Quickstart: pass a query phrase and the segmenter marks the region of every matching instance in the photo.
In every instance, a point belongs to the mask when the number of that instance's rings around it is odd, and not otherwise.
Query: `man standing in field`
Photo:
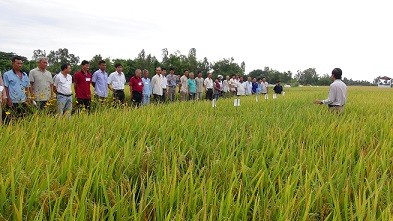
[[[195,78],[196,84],[196,99],[198,100],[202,100],[202,96],[204,88],[204,78],[202,76],[202,72],[200,71],[198,71],[197,76],[196,80]]]
[[[45,106],[48,100],[50,100],[53,94],[53,81],[52,74],[47,70],[46,69],[48,65],[48,59],[45,57],[41,57],[37,59],[38,65],[38,67],[33,69],[29,73],[29,78],[31,87],[30,88],[30,93],[37,103],[39,109],[43,109]]]
[[[95,94],[95,96],[98,100],[103,101],[107,98],[108,94],[108,75],[106,71],[106,63],[104,60],[100,60],[98,64],[99,64],[99,68],[92,76],[92,84],[94,88]]]
[[[265,100],[269,99],[268,98],[268,82],[266,82],[266,78],[264,77],[263,77],[261,82],[260,84],[261,90],[261,94],[264,95]]]
[[[208,73],[208,75],[206,79],[204,81],[204,85],[206,93],[206,99],[211,100],[213,100],[213,81],[211,77],[212,77],[212,74],[210,73]]]
[[[125,99],[125,95],[124,91],[126,80],[124,73],[122,71],[123,69],[121,64],[120,63],[116,63],[115,66],[116,71],[110,74],[108,78],[108,86],[113,93],[113,98],[114,96],[115,102],[120,100],[121,104],[124,104]]]
[[[22,58],[18,56],[12,57],[12,69],[4,73],[3,77],[3,81],[7,98],[7,103],[8,107],[15,111],[16,117],[22,117],[30,112],[27,103],[28,99],[31,99],[29,90],[30,82],[27,74],[21,71],[23,64]]]
[[[156,67],[155,71],[156,73],[151,80],[152,94],[153,92],[154,101],[157,103],[161,102],[162,98],[161,98],[163,94],[162,86],[162,82],[161,67]]]
[[[228,92],[229,92],[229,83],[230,79],[229,75],[227,75],[225,80],[223,81],[222,88],[222,96],[225,97],[226,97]]]
[[[246,93],[246,84],[247,83],[243,82],[243,78],[244,77],[240,76],[238,81],[236,81],[236,92],[237,98],[235,98],[234,105],[235,106],[240,106],[240,96],[244,96]]]
[[[281,84],[281,81],[278,80],[276,83],[276,84],[273,89],[274,93],[273,95],[273,99],[276,99],[277,97],[277,95],[282,94],[283,90],[283,88]]]
[[[65,64],[61,65],[61,72],[58,73],[54,78],[54,90],[56,91],[57,97],[57,107],[58,113],[61,117],[63,115],[69,117],[71,116],[72,104],[72,76],[70,75],[71,71],[71,67],[70,64]]]
[[[133,103],[137,106],[141,106],[140,105],[142,101],[143,83],[141,76],[142,72],[140,69],[137,69],[134,76],[130,78],[129,87],[130,85],[130,90],[132,98],[131,99]]]
[[[83,106],[86,110],[90,111],[91,97],[91,92],[90,87],[92,79],[92,75],[89,71],[89,62],[85,60],[84,59],[81,63],[81,70],[75,73],[73,77],[74,82],[74,86],[77,100],[77,105],[79,108]]]
[[[168,92],[169,99],[171,102],[175,101],[176,89],[177,82],[175,81],[177,80],[175,75],[174,73],[174,69],[172,68],[170,68],[170,72],[168,76],[167,75]]]
[[[4,103],[8,102],[5,100],[7,99],[5,90],[4,85],[1,74],[1,71],[0,73],[0,126],[2,123],[3,118],[2,113],[3,113],[2,110],[3,103]]]
[[[143,95],[142,101],[142,105],[146,105],[150,103],[150,97],[152,93],[151,82],[149,78],[149,74],[148,70],[144,69],[143,72],[143,76],[142,80],[143,84],[143,91],[142,95]]]
[[[188,80],[188,89],[189,99],[191,100],[195,100],[196,94],[196,80],[194,78],[194,73],[193,72],[189,73],[189,75],[190,78]]]
[[[338,113],[342,113],[344,110],[344,105],[346,104],[347,96],[347,87],[345,83],[341,80],[342,76],[342,70],[339,68],[335,68],[332,72],[331,78],[333,82],[330,86],[329,94],[327,99],[323,100],[315,100],[314,103],[317,104],[324,104],[328,105],[330,111]]]
[[[168,84],[168,81],[166,75],[166,68],[162,68],[161,72],[162,80],[162,90],[163,90],[162,94],[163,94],[161,98],[162,98],[162,102],[166,102],[168,92],[167,88]]]
[[[180,99],[181,101],[185,101],[187,100],[188,88],[188,76],[189,72],[188,70],[184,70],[183,75],[180,79],[179,87],[180,95]]]
[[[251,77],[248,77],[246,83],[245,81],[246,89],[246,95],[251,95],[252,93],[252,84]]]
[[[233,76],[232,74],[232,77],[229,81],[229,85],[230,93],[231,91],[232,95],[236,95],[236,90],[237,92],[236,87],[236,85],[237,81],[234,74]]]

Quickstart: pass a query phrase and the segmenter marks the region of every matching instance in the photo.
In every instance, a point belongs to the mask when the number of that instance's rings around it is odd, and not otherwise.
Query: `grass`
[[[288,89],[284,98],[255,101],[255,97],[242,98],[240,107],[234,108],[232,99],[219,100],[216,108],[212,108],[210,102],[188,102],[123,109],[108,108],[88,114],[75,115],[70,119],[48,117],[37,114],[30,118],[1,128],[0,154],[0,220],[184,220],[390,220],[393,216],[392,154],[393,138],[392,119],[393,97],[392,90],[369,87],[350,87],[345,113],[340,116],[328,112],[326,107],[311,104],[314,99],[327,97],[327,87]]]

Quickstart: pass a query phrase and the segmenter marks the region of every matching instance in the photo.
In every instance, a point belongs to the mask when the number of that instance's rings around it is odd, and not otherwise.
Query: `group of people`
[[[0,81],[0,92],[2,96],[2,101],[18,116],[23,116],[29,112],[28,103],[32,103],[39,109],[43,109],[49,100],[56,97],[58,115],[71,116],[73,97],[72,84],[74,87],[77,107],[88,110],[89,112],[92,98],[91,85],[94,89],[94,97],[100,101],[106,101],[111,90],[116,103],[125,104],[125,90],[126,80],[121,63],[115,64],[115,72],[108,74],[106,70],[106,62],[102,60],[98,63],[99,69],[91,75],[89,62],[84,59],[81,63],[81,69],[71,76],[71,64],[61,64],[61,71],[54,76],[47,70],[48,62],[47,58],[42,57],[37,60],[37,68],[32,69],[28,75],[21,70],[23,63],[22,58],[17,56],[12,58],[12,69],[4,73]],[[149,104],[151,96],[153,101],[159,103],[176,100],[176,92],[180,93],[180,101],[193,100],[202,100],[204,93],[207,100],[217,101],[220,96],[242,96],[256,94],[261,94],[268,100],[268,84],[265,78],[258,79],[249,77],[244,81],[243,77],[238,75],[228,76],[223,80],[223,76],[219,75],[213,80],[212,74],[208,73],[206,78],[202,78],[202,72],[198,71],[195,78],[194,73],[184,69],[182,77],[175,75],[175,70],[170,67],[168,75],[165,68],[156,67],[154,76],[150,79],[148,70],[137,69],[129,81],[132,103],[137,106]],[[344,98],[337,105],[329,93],[329,100],[315,102],[331,105],[342,106],[345,102]],[[277,98],[277,94],[283,94],[283,88],[279,80],[274,87],[273,99]]]

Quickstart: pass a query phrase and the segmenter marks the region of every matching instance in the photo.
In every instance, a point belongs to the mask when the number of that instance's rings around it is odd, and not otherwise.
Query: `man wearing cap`
[[[342,70],[339,68],[335,68],[332,72],[331,78],[333,82],[330,86],[329,94],[327,99],[323,100],[315,100],[314,103],[317,104],[324,104],[328,106],[330,111],[338,113],[342,113],[344,110],[344,105],[346,104],[347,96],[347,87],[345,83],[341,80],[342,76]]]

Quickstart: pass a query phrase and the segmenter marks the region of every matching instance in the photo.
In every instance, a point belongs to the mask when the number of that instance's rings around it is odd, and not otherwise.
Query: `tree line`
[[[171,67],[175,68],[177,74],[181,74],[186,69],[193,71],[201,71],[205,77],[208,72],[212,72],[213,78],[219,75],[223,76],[236,74],[241,75],[246,75],[257,78],[265,77],[269,83],[274,83],[279,80],[285,84],[289,84],[293,86],[302,85],[328,85],[331,83],[330,74],[318,75],[315,68],[309,68],[302,71],[298,70],[296,74],[289,71],[282,72],[266,67],[254,70],[246,74],[244,61],[239,64],[235,61],[233,57],[210,62],[206,56],[201,60],[197,60],[197,53],[195,48],[191,48],[186,56],[179,51],[169,53],[168,48],[162,49],[161,62],[155,56],[146,53],[144,49],[140,51],[136,58],[132,59],[124,59],[118,58],[112,59],[108,57],[104,58],[99,54],[95,55],[89,60],[90,64],[90,70],[93,72],[98,69],[98,63],[101,59],[106,61],[108,74],[115,70],[114,65],[116,63],[122,64],[124,73],[128,79],[134,74],[136,69],[145,69],[154,74],[155,67],[159,66],[168,68]],[[36,67],[36,59],[43,56],[48,58],[48,70],[53,73],[59,73],[61,64],[66,63],[72,64],[72,74],[79,69],[80,57],[69,52],[67,48],[60,48],[57,50],[52,50],[48,53],[44,50],[38,49],[33,51],[32,60],[20,55],[24,61],[23,71],[27,72]],[[17,54],[10,52],[0,52],[0,71],[3,73],[11,68],[11,58]],[[344,78],[343,81],[348,85],[358,85],[369,86],[374,84],[367,81],[361,81]]]

